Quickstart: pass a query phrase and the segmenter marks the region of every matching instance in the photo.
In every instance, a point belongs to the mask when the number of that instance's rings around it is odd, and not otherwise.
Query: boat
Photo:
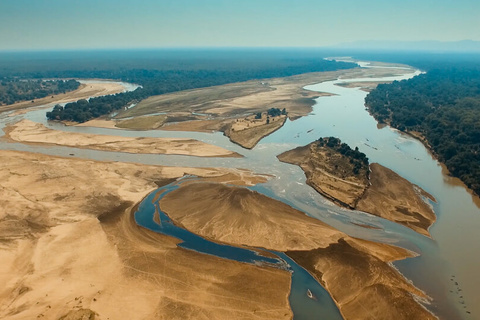
[[[311,299],[315,299],[313,294],[310,289],[307,289],[307,296]]]

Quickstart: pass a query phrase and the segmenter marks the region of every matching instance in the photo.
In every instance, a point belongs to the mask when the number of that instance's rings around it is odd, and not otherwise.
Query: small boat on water
[[[314,295],[313,294],[310,289],[307,289],[307,296],[311,299],[315,299]]]

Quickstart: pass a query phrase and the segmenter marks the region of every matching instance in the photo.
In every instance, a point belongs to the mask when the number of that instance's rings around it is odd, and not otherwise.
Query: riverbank
[[[93,80],[90,82],[81,84],[79,88],[73,91],[62,94],[54,95],[39,99],[35,99],[34,102],[30,101],[26,101],[4,106],[0,106],[0,112],[3,112],[17,110],[34,107],[43,106],[51,106],[58,104],[73,102],[83,99],[87,99],[90,97],[94,97],[114,94],[124,92],[125,88],[121,83],[100,81],[96,82]]]
[[[196,317],[201,314],[210,319],[240,318],[291,319],[292,315],[288,302],[291,275],[286,271],[250,265],[218,258],[179,248],[176,239],[151,232],[137,226],[132,217],[132,208],[150,192],[170,179],[192,174],[224,182],[250,185],[265,181],[264,177],[254,175],[245,170],[179,168],[141,165],[129,163],[91,161],[12,151],[3,151],[0,155],[0,187],[2,191],[0,225],[1,234],[0,259],[0,283],[4,284],[0,290],[0,317],[8,317],[12,319],[59,318],[69,313],[79,312],[94,313],[101,319],[139,319],[154,318],[160,314],[168,319],[180,319]]]
[[[308,184],[321,194],[339,205],[351,209],[355,209],[370,213],[406,226],[423,235],[430,236],[428,229],[435,222],[436,218],[432,208],[424,199],[435,201],[433,197],[418,186],[414,185],[391,170],[376,163],[372,163],[368,167],[370,171],[368,175],[365,169],[360,169],[357,174],[353,174],[352,158],[316,141],[306,146],[297,148],[278,155],[280,161],[300,166],[306,175]]]
[[[27,120],[20,121],[5,128],[5,134],[4,138],[13,141],[25,143],[66,146],[78,148],[107,151],[111,151],[141,154],[172,154],[205,157],[242,157],[239,154],[228,150],[193,139],[175,138],[137,138],[80,133],[59,131],[46,128],[44,125]]]
[[[247,189],[216,183],[204,182],[200,181],[183,183],[180,188],[169,193],[160,201],[160,208],[177,224],[192,232],[213,240],[233,245],[260,247],[277,251],[284,251],[298,263],[311,272],[317,279],[331,294],[345,319],[359,319],[357,309],[367,308],[369,317],[373,319],[436,319],[417,300],[421,298],[427,301],[429,297],[415,287],[391,266],[390,262],[414,256],[411,252],[398,247],[352,238],[316,219],[307,216],[303,213],[283,203]],[[319,265],[316,259],[320,259],[323,264]],[[310,257],[316,261],[310,263]],[[189,198],[188,204],[183,200]]]

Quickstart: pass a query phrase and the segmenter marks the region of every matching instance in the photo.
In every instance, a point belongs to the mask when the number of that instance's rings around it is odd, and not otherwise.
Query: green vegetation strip
[[[367,96],[365,101],[372,115],[380,122],[384,122],[402,131],[418,133],[425,138],[428,145],[454,176],[458,177],[477,194],[480,194],[480,66],[474,64],[469,66],[462,65],[456,68],[435,69],[411,79],[384,85],[380,85]]]

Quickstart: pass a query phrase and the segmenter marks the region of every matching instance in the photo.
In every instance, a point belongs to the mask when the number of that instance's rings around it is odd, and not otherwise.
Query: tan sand
[[[383,84],[390,83],[392,82],[346,82],[342,83],[339,83],[336,85],[348,88],[359,88],[364,91],[369,92],[376,88],[379,84]]]
[[[83,127],[92,127],[103,128],[114,129],[118,129],[120,128],[116,127],[116,122],[110,120],[102,119],[96,118],[98,119],[93,119],[83,123],[77,123],[73,124],[76,126]]]
[[[52,106],[57,104],[73,102],[82,99],[86,99],[90,97],[94,97],[114,94],[123,92],[125,88],[121,84],[115,83],[108,83],[99,81],[86,84],[81,84],[78,89],[64,94],[60,94],[46,97],[45,98],[37,99],[32,103],[31,100],[4,106],[0,106],[0,112],[15,110],[45,105]]]
[[[392,319],[401,320],[421,319],[426,320],[439,319],[417,302],[424,294],[416,288],[390,265],[388,260],[365,254],[362,250],[347,240],[342,239],[337,243],[332,244],[328,247],[309,251],[298,251],[286,252],[290,257],[309,271],[331,294],[345,319],[350,320],[388,320]]]
[[[88,134],[60,131],[47,128],[40,123],[36,123],[29,120],[23,120],[6,128],[5,138],[24,143],[35,143],[48,144],[107,151],[150,154],[170,154],[185,155],[207,157],[242,157],[236,153],[217,146],[207,144],[198,140],[183,138],[138,138],[102,135]]]
[[[147,231],[134,223],[129,209],[151,191],[168,179],[190,174],[204,176],[221,181],[239,181],[248,185],[266,180],[243,170],[172,168],[112,162],[100,162],[62,158],[14,151],[3,151],[0,155],[0,261],[0,319],[58,319],[65,315],[67,320],[96,312],[97,319],[292,319],[292,314],[287,300],[290,284],[290,274],[284,271],[229,261],[178,248],[176,239]]]
[[[434,198],[419,187],[414,185],[391,170],[376,163],[370,165],[371,172],[370,177],[371,184],[367,189],[365,193],[359,201],[356,208],[359,210],[371,213],[375,215],[404,225],[424,235],[429,236],[428,228],[437,220],[431,206],[424,201],[422,197],[435,201]]]
[[[375,163],[370,164],[369,181],[363,172],[356,176],[344,174],[344,168],[349,166],[348,158],[337,152],[328,151],[323,147],[318,147],[315,142],[306,146],[297,148],[278,155],[279,160],[284,162],[298,165],[304,170],[308,184],[325,197],[342,206],[367,212],[406,226],[425,236],[430,236],[428,229],[437,220],[432,208],[422,198],[426,198],[435,201],[433,197],[418,186],[414,185],[391,170]]]
[[[171,217],[174,222],[195,233],[214,240],[236,245],[244,245],[284,251],[317,278],[331,294],[346,319],[436,319],[416,300],[429,298],[401,275],[389,262],[409,257],[413,254],[404,249],[383,244],[352,238],[316,219],[311,218],[287,205],[245,188],[234,187],[216,183],[193,182],[184,184],[178,189],[166,195],[160,202],[161,209]],[[183,201],[188,198],[188,202]]]
[[[261,119],[255,119],[255,116],[251,116],[242,119],[238,119],[234,122],[231,123],[227,130],[224,131],[225,135],[229,137],[232,142],[236,143],[245,148],[251,149],[262,139],[282,127],[286,120],[286,116],[270,117],[267,118],[265,114],[263,114]]]

